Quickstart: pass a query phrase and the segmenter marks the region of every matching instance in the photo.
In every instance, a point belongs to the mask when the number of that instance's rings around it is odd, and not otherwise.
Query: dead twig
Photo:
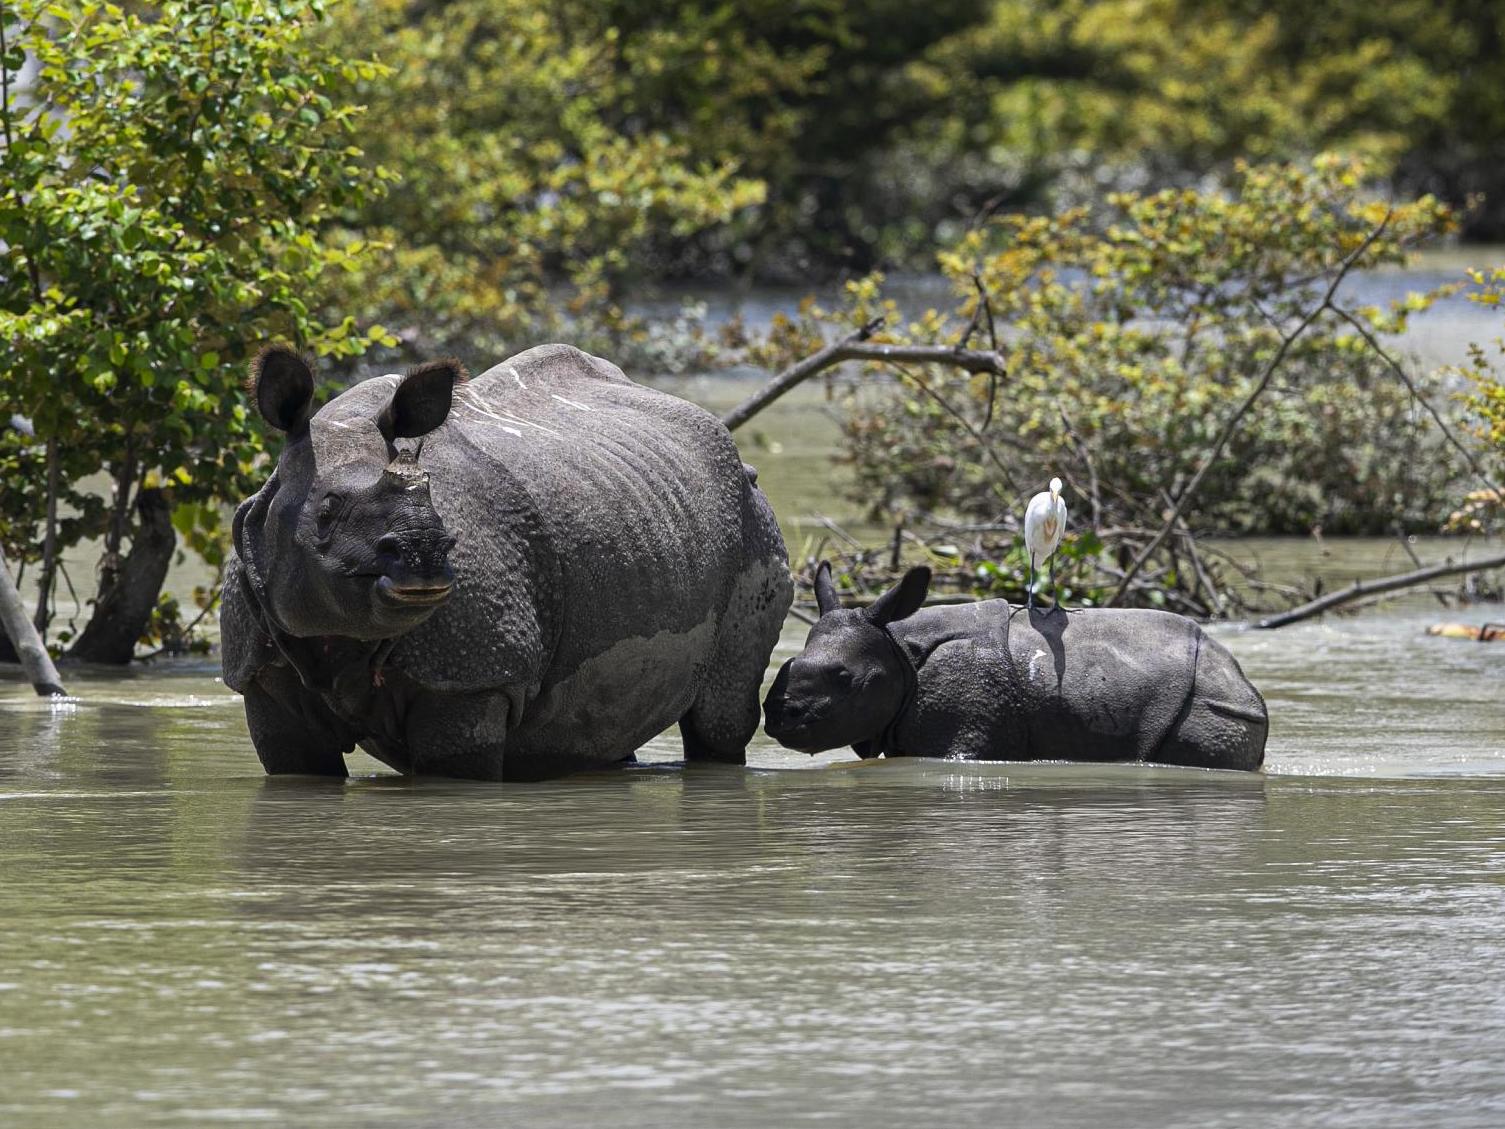
[[[820,525],[854,548],[860,551],[865,548],[864,544],[826,515],[817,515],[815,519]]]
[[[1079,457],[1083,462],[1087,471],[1089,480],[1089,500],[1091,507],[1093,529],[1101,526],[1101,504],[1098,474],[1090,450],[1074,429],[1064,407],[1058,407],[1058,412],[1066,434],[1076,449]]]
[[[1425,567],[1423,562],[1411,546],[1403,532],[1397,528],[1397,538],[1402,548],[1417,568]],[[1451,606],[1448,596],[1441,592],[1434,592],[1442,607],[1447,608]]]
[[[916,374],[901,364],[895,364],[895,368],[907,379],[928,396],[957,421],[979,446],[999,472],[1006,486],[1012,491],[1017,491],[1018,487],[1007,464],[999,457],[990,440],[958,410]]]

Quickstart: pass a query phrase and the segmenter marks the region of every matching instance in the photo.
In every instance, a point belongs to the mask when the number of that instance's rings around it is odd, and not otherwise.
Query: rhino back
[[[1021,708],[1028,715],[1032,756],[1043,759],[1150,759],[1178,718],[1194,684],[1197,658],[1203,633],[1193,621],[1171,613],[1149,610],[1092,609],[1030,618],[1022,610],[1011,617],[1010,652],[1020,688]]]
[[[1201,630],[1186,618],[1156,611],[1102,610],[1034,614],[999,599],[970,605],[924,609],[897,626],[896,633],[920,669],[918,698],[901,733],[909,747],[937,756],[932,736],[942,734],[954,755],[1025,760],[1118,760],[1150,757],[1176,721],[1192,688]]]
[[[713,640],[717,619],[742,566],[742,499],[748,486],[732,439],[714,416],[681,399],[634,384],[609,363],[564,345],[531,349],[458,387],[447,424],[426,439],[421,461],[430,474],[434,502],[458,542],[452,556],[458,582],[456,597],[402,644],[408,665],[443,684],[495,685],[529,680],[546,689],[625,641],[675,637]],[[638,646],[643,655],[630,665],[648,671],[662,657]]]

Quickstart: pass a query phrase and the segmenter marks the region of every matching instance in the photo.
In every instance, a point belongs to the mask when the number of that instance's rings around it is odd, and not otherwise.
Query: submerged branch
[[[1365,597],[1415,586],[1439,577],[1480,571],[1505,566],[1505,553],[1471,562],[1441,564],[1405,573],[1355,583],[1347,588],[1328,594],[1282,613],[1258,621],[1255,626],[1262,629],[1276,628],[1317,616],[1330,609]]]

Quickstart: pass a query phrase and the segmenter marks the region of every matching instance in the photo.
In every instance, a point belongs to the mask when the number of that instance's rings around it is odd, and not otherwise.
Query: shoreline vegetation
[[[1026,565],[1016,519],[1025,497],[1062,476],[1075,520],[1053,563],[1070,606],[1155,606],[1206,619],[1262,618],[1379,595],[1270,581],[1218,546],[1219,537],[1490,535],[1505,527],[1505,343],[1486,331],[1456,364],[1426,365],[1405,352],[1406,335],[1442,299],[1492,314],[1505,307],[1505,268],[1454,271],[1438,287],[1363,301],[1345,282],[1407,267],[1422,249],[1505,232],[1497,150],[1505,141],[1505,77],[1488,22],[1470,6],[1334,5],[1319,49],[1305,42],[1306,10],[1279,3],[1254,20],[1239,5],[1163,5],[1150,14],[1111,0],[1084,0],[1044,25],[1032,0],[981,0],[931,9],[885,4],[877,21],[832,4],[821,20],[749,19],[737,4],[636,9],[494,0],[325,6],[309,0],[114,5],[91,0],[17,0],[0,22],[0,333],[10,345],[0,367],[0,543],[34,628],[60,658],[109,663],[206,647],[228,550],[228,510],[260,485],[275,453],[240,387],[246,360],[268,340],[290,341],[343,381],[447,354],[496,359],[551,338],[611,357],[635,375],[737,369],[769,374],[764,397],[727,414],[753,457],[781,442],[756,414],[801,381],[820,379],[839,428],[833,451],[872,543],[828,519],[824,544],[794,561],[801,578],[827,552],[854,598],[923,559],[952,597],[1025,597]],[[644,302],[641,294],[731,280],[780,279],[823,294],[758,324]],[[1501,598],[1500,573],[1477,561],[1446,576],[1413,559],[1414,581],[1468,600]],[[927,309],[903,300],[884,268],[940,272]],[[176,595],[163,582],[184,552],[202,559],[204,582]],[[67,564],[88,546],[92,577]],[[56,617],[64,593],[84,623]]]

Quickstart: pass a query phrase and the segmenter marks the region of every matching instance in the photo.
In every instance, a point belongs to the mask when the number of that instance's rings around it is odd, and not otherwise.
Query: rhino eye
[[[852,685],[853,679],[851,672],[846,667],[837,667],[832,672],[832,679],[836,686],[842,689],[847,689]]]
[[[332,528],[343,507],[343,500],[339,495],[328,494],[320,502],[317,513],[317,519],[318,531],[321,537],[327,535]]]

